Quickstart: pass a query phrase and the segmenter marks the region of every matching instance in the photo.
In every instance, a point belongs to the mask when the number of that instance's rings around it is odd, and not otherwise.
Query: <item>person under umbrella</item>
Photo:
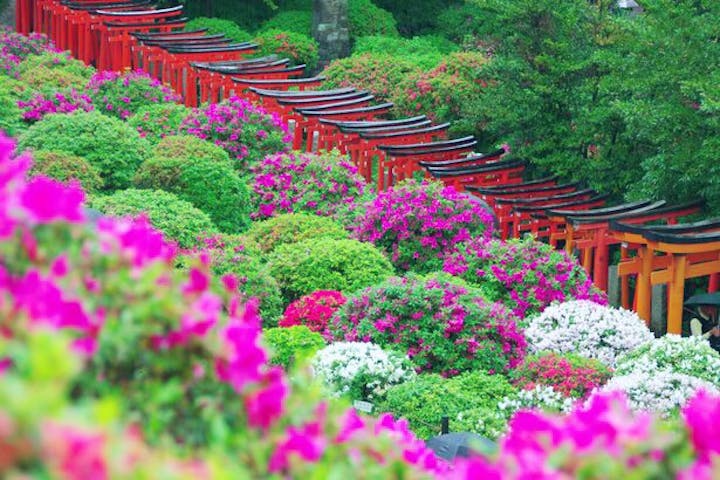
[[[697,316],[690,321],[691,336],[699,336],[709,340],[711,346],[716,350],[720,351],[720,326],[718,323],[718,305],[720,305],[720,293],[714,293],[712,294],[704,294],[693,296],[686,302],[686,306],[693,307],[697,307]]]

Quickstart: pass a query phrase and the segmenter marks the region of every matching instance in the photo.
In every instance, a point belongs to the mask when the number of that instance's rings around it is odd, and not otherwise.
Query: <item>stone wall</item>
[[[348,0],[313,0],[313,35],[319,46],[319,69],[324,68],[328,63],[334,59],[348,56],[350,48],[349,37],[348,8]]]

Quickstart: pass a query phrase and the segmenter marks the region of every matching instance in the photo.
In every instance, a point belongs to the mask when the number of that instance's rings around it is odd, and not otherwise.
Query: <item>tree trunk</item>
[[[6,25],[11,26],[14,30],[15,26],[15,18],[16,0],[8,0],[7,2],[3,2],[0,0],[0,4],[4,4],[4,8],[0,11],[0,25]]]
[[[348,0],[313,0],[313,36],[319,45],[319,68],[322,69],[331,61],[335,59],[344,57],[348,55],[350,46],[349,37],[348,8]]]

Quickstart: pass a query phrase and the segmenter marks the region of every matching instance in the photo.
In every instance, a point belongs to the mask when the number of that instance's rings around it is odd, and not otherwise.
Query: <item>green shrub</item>
[[[434,69],[443,61],[445,54],[456,51],[458,47],[442,37],[415,37],[411,39],[381,36],[367,36],[356,39],[353,49],[353,55],[370,54],[385,54],[400,57],[405,61],[410,62],[424,70]]]
[[[33,153],[33,166],[31,172],[32,176],[42,174],[55,179],[65,182],[72,180],[78,180],[85,191],[89,193],[94,193],[102,189],[103,183],[102,179],[96,169],[87,161],[80,157],[62,152],[38,151]]]
[[[370,0],[348,0],[348,18],[350,26],[350,33],[351,37],[360,37],[370,35],[399,36],[396,25],[396,22],[391,13],[378,7]]]
[[[122,121],[94,112],[77,112],[72,114],[56,114],[48,115],[28,129],[20,139],[18,146],[19,152],[28,149],[36,151],[43,150],[73,154],[85,159],[99,171],[107,190],[114,190],[128,187],[135,172],[144,159],[148,157],[149,145],[134,129]]]
[[[284,328],[282,327],[270,328],[263,331],[263,338],[265,342],[270,348],[272,352],[270,363],[281,366],[287,370],[291,368],[295,363],[298,360],[311,358],[316,352],[324,347],[326,343],[320,334],[312,331],[307,326],[295,326]]]
[[[44,92],[52,92],[58,89],[69,88],[81,89],[95,72],[94,68],[86,66],[83,62],[73,59],[68,52],[48,52],[38,55],[31,55],[18,65],[19,79],[36,90]]]
[[[182,156],[174,157],[161,156],[148,159],[139,168],[134,178],[134,185],[139,188],[150,189],[159,189],[176,194],[180,199],[190,202],[198,209],[208,214],[220,231],[226,233],[238,233],[246,230],[250,223],[250,209],[248,188],[235,171],[229,159],[215,161],[205,157]],[[161,150],[162,141],[156,150]]]
[[[204,238],[209,234],[215,233],[216,229],[208,215],[197,209],[190,203],[182,200],[172,193],[156,190],[148,190],[128,189],[120,191],[108,196],[95,197],[90,201],[90,206],[112,216],[135,216],[145,213],[153,226],[165,234],[167,238],[175,241],[183,248],[189,248],[199,243],[199,239]]]
[[[265,327],[271,327],[276,325],[283,312],[284,306],[279,286],[276,280],[271,276],[267,267],[260,259],[261,255],[259,248],[248,237],[232,235],[217,235],[204,239],[201,246],[192,254],[197,256],[201,252],[208,254],[212,271],[218,278],[228,274],[234,274],[238,281],[238,290],[242,295],[244,299],[257,298],[259,302],[259,311]]]
[[[459,44],[472,42],[476,41],[482,33],[482,27],[485,16],[480,8],[475,4],[471,2],[462,2],[461,4],[451,6],[439,13],[436,31],[450,40]]]
[[[183,120],[190,114],[192,110],[180,104],[170,103],[165,104],[158,104],[148,105],[139,109],[136,114],[128,119],[128,124],[137,130],[141,137],[146,138],[150,143],[154,144],[158,142],[163,138],[176,134]]]
[[[385,54],[372,54],[367,53],[333,61],[322,73],[328,78],[324,83],[324,87],[333,88],[354,86],[359,89],[367,90],[374,94],[378,102],[388,101],[399,96],[402,91],[400,86],[408,78],[420,75],[421,71],[417,65],[410,61]]]
[[[318,290],[327,290],[331,289],[350,292],[381,282],[393,274],[392,266],[379,250],[369,244],[351,240],[337,240],[326,238],[307,240],[293,244],[280,245],[269,256],[268,261],[271,273],[279,282],[285,299],[288,303],[302,296]]]
[[[165,137],[154,146],[151,152],[152,158],[200,158],[209,160],[217,163],[221,163],[230,160],[229,155],[220,147],[212,143],[191,135],[180,134]]]
[[[502,375],[490,375],[481,371],[473,371],[448,379],[436,374],[426,374],[418,376],[415,380],[394,386],[387,390],[385,401],[378,405],[377,411],[388,412],[408,420],[411,428],[420,438],[429,438],[440,433],[442,417],[447,415],[450,419],[450,431],[471,431],[491,437],[497,436],[498,425],[494,414],[501,400],[514,393],[514,389]],[[472,411],[472,420],[484,417],[489,420],[490,425],[484,428],[475,421],[469,421],[468,411]]]
[[[24,87],[22,83],[12,79],[4,75],[0,75],[0,130],[11,136],[17,135],[24,128],[24,124],[22,120],[22,113],[17,103],[21,98]]]
[[[181,97],[170,88],[157,79],[144,72],[138,70],[121,73],[105,71],[93,75],[86,87],[86,93],[91,99],[97,110],[107,115],[125,120],[129,118],[145,106],[162,103],[180,102]]]
[[[207,28],[208,30],[207,34],[223,34],[235,42],[246,42],[252,40],[252,35],[246,31],[242,29],[239,25],[232,21],[219,18],[197,17],[189,21],[185,26],[185,30],[193,30]]]
[[[258,54],[260,56],[275,54],[280,56],[289,58],[296,65],[305,64],[308,70],[312,70],[317,66],[318,60],[318,46],[316,41],[309,36],[300,33],[284,31],[276,29],[260,31],[254,40],[259,45]]]
[[[373,0],[378,6],[389,11],[397,21],[398,29],[403,36],[409,37],[438,31],[437,30],[442,24],[439,20],[439,15],[450,5],[458,3],[462,3],[462,0]]]
[[[283,10],[263,24],[260,31],[271,30],[278,30],[302,34],[308,36],[312,36],[312,12],[299,10]]]
[[[341,225],[329,218],[306,213],[281,214],[266,220],[253,223],[247,233],[248,237],[257,243],[262,251],[266,253],[270,252],[280,245],[289,244],[311,239],[328,238],[339,240],[348,238],[348,234]]]

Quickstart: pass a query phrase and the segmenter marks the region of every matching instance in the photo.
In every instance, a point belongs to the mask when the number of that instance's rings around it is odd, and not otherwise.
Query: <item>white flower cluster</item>
[[[652,341],[654,337],[645,324],[635,313],[627,310],[603,306],[587,300],[578,300],[552,305],[546,309],[539,316],[532,318],[525,332],[529,345],[533,351],[552,351],[560,353],[575,353],[598,360],[609,366],[614,367],[618,356],[633,350],[646,343]]]
[[[720,394],[720,392],[713,384],[692,376],[665,370],[652,372],[651,376],[642,371],[637,371],[624,375],[614,377],[605,385],[594,393],[621,391],[626,394],[630,407],[636,411],[650,411],[666,416],[673,414],[691,398],[698,389],[702,388],[711,393]]]
[[[372,400],[383,395],[389,387],[412,379],[416,375],[408,358],[400,353],[387,351],[375,344],[359,342],[338,342],[330,345],[317,352],[312,362],[312,368],[315,376],[321,379],[327,387],[331,395],[338,397],[345,395],[363,396],[366,398],[352,398],[356,400]]]
[[[656,339],[617,359],[616,376],[638,373],[648,376],[653,376],[658,371],[666,370],[672,372],[696,377],[720,386],[720,355],[710,346],[708,341],[699,337],[684,337],[669,334],[661,338]]]
[[[574,403],[574,399],[566,397],[556,391],[550,386],[540,385],[536,385],[532,390],[520,390],[517,394],[506,397],[498,403],[498,408],[508,419],[516,412],[520,410],[539,410],[549,412],[568,412],[572,410]]]

